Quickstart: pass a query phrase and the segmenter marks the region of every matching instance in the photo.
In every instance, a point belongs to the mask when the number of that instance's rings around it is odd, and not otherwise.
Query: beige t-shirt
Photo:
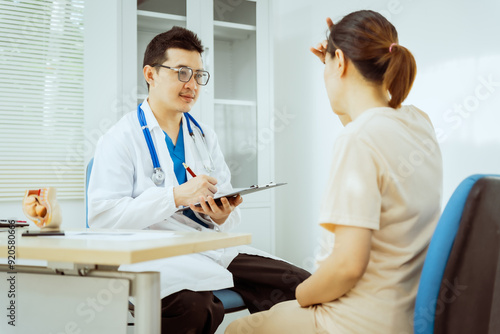
[[[413,106],[404,106],[397,110],[390,108],[376,108],[367,110],[345,127],[335,143],[333,162],[325,196],[320,213],[320,224],[331,231],[334,224],[373,229],[370,259],[365,273],[353,289],[337,300],[313,307],[317,324],[330,333],[412,333],[414,303],[421,271],[429,242],[440,215],[440,206],[442,190],[442,158],[432,125],[427,115]]]

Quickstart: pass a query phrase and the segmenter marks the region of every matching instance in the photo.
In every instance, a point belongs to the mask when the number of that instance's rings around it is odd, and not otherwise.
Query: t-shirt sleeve
[[[380,229],[381,196],[379,184],[381,176],[380,165],[377,161],[377,156],[373,148],[353,135],[345,135],[338,138],[335,144],[333,160],[329,178],[320,211],[320,225],[333,233],[336,225],[343,225],[367,228],[375,230]]]

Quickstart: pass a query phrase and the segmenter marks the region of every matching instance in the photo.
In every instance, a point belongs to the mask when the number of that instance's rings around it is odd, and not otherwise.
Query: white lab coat
[[[173,164],[165,140],[165,135],[154,116],[146,99],[142,106],[160,164],[165,174],[165,183],[157,187],[151,179],[153,168],[152,160],[137,115],[137,110],[126,115],[104,135],[100,139],[97,145],[88,191],[88,223],[91,228],[175,230],[201,231],[205,233],[218,233],[195,224],[187,225],[180,222],[192,222],[189,218],[177,213],[173,195],[173,187],[177,186],[178,182],[173,169]],[[161,298],[184,289],[196,291],[209,291],[226,288],[233,286],[232,274],[225,269],[239,252],[275,258],[268,254],[246,246],[231,248],[121,266],[119,270],[130,271],[158,271],[161,275]],[[200,123],[205,135],[208,147],[216,169],[211,175],[218,180],[217,187],[220,192],[232,191],[230,171],[225,162],[214,131],[207,126]],[[183,131],[186,162],[197,175],[207,174],[199,158],[193,141],[189,135],[183,115]],[[227,231],[240,222],[240,211],[237,207],[220,227],[220,231]]]

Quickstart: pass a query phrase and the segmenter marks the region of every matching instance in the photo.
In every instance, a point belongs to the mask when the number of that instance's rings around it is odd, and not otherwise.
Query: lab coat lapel
[[[213,176],[213,173],[209,174],[205,168],[202,160],[194,142],[192,138],[187,131],[187,124],[186,126],[186,130],[184,133],[185,143],[186,159],[186,163],[189,165],[196,175],[208,175]],[[191,122],[191,127],[194,133],[199,133],[199,128]],[[210,135],[209,133],[205,132],[205,135],[208,139]],[[188,156],[187,152],[189,149],[189,162],[188,160]],[[205,126],[202,124],[199,125],[203,128]],[[185,123],[185,114],[183,124]],[[200,139],[200,137],[198,136],[195,138]]]
[[[187,126],[185,114],[184,113],[182,122],[183,130],[183,136],[185,153],[185,157],[186,163],[193,171],[197,175],[201,173],[201,170],[199,170],[197,163],[195,159],[194,144],[192,139],[189,134]],[[188,172],[187,175],[188,180],[192,178],[192,177]],[[193,127],[193,124],[190,125]]]
[[[173,185],[177,187],[178,182],[173,169],[173,163],[170,156],[165,140],[165,135],[158,123],[146,99],[143,103],[142,106],[149,129],[153,141],[160,165],[165,174],[165,181],[163,186]]]

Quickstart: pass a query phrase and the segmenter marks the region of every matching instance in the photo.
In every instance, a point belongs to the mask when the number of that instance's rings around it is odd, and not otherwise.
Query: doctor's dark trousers
[[[234,281],[234,288],[230,288],[239,293],[242,297],[250,313],[267,310],[279,302],[295,299],[295,289],[303,281],[310,276],[309,272],[283,261],[253,255],[239,254],[231,263],[227,269],[232,273]],[[179,334],[209,334],[214,333],[224,318],[224,309],[221,301],[209,291],[195,292],[188,290],[183,290],[161,299],[162,333]]]

